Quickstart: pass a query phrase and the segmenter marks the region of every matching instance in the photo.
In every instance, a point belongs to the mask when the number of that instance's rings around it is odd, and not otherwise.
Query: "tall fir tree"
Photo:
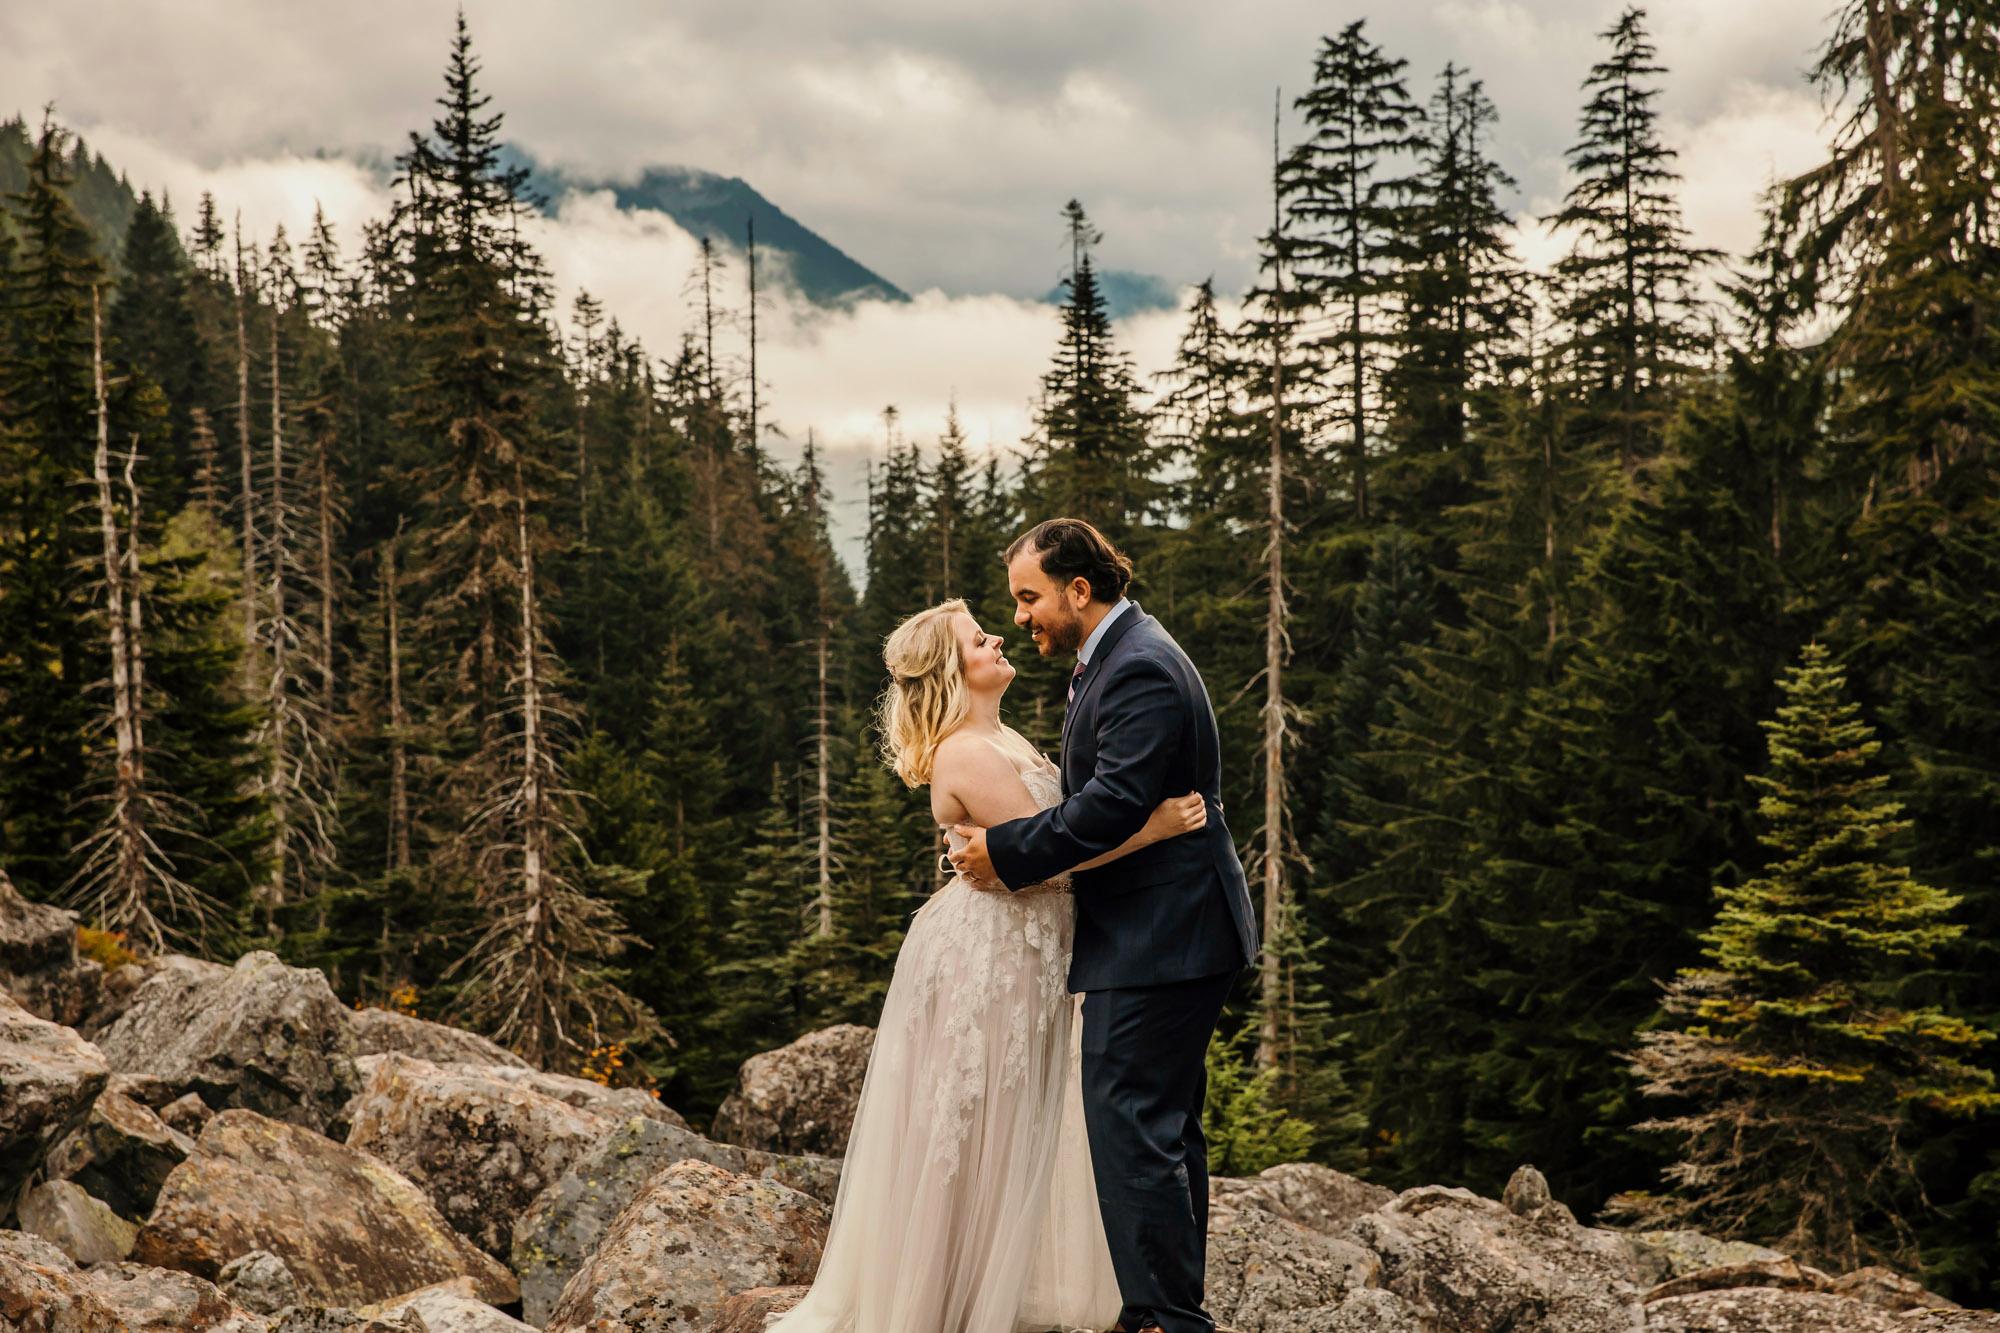
[[[1659,139],[1656,75],[1664,73],[1645,27],[1645,10],[1630,6],[1601,37],[1612,49],[1587,75],[1579,139],[1567,157],[1578,180],[1548,224],[1575,237],[1570,253],[1557,266],[1562,317],[1569,330],[1568,360],[1586,395],[1588,418],[1578,425],[1613,449],[1628,475],[1655,455],[1673,389],[1705,342],[1696,276],[1715,253],[1690,246],[1675,194],[1674,154]]]
[[[1296,101],[1313,133],[1282,164],[1280,186],[1295,242],[1290,266],[1304,293],[1313,298],[1321,327],[1312,334],[1324,347],[1340,381],[1328,415],[1346,456],[1344,481],[1355,518],[1371,517],[1370,456],[1381,431],[1383,357],[1390,342],[1397,270],[1405,260],[1405,214],[1416,191],[1413,155],[1421,148],[1422,109],[1411,100],[1402,75],[1407,62],[1389,56],[1365,35],[1365,21],[1356,20],[1335,37],[1324,38],[1315,59],[1313,87]]]

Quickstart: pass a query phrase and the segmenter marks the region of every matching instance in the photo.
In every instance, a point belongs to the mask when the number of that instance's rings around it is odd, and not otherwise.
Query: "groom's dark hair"
[[[1093,600],[1113,604],[1123,597],[1133,578],[1133,563],[1098,530],[1086,520],[1064,517],[1044,521],[1015,539],[1004,552],[1003,563],[1011,564],[1024,549],[1038,552],[1041,570],[1062,587],[1078,576],[1087,580]]]

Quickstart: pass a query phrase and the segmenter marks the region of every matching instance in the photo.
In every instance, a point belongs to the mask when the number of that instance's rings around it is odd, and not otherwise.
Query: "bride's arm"
[[[1122,844],[1074,867],[1072,871],[1096,868],[1117,860],[1151,844],[1201,829],[1206,823],[1206,803],[1197,792],[1169,798],[1156,807],[1145,826]]]
[[[984,827],[1037,814],[1039,808],[1013,764],[992,745],[976,737],[958,735],[946,737],[934,755],[931,779],[934,812],[942,822],[963,822]],[[954,807],[963,814],[952,818]]]

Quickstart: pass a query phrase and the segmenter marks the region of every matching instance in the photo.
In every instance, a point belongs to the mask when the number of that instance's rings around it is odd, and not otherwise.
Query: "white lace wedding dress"
[[[1066,986],[1073,932],[1073,903],[1060,883],[1010,894],[975,891],[956,875],[916,913],[900,951],[860,1096],[824,1256],[810,1294],[766,1333],[1023,1333],[1110,1327],[1122,1306],[1100,1218],[1083,1123],[1076,1030],[1078,1007]],[[1024,784],[1041,809],[1060,800],[1060,778],[1043,760],[1027,770],[1016,760]]]

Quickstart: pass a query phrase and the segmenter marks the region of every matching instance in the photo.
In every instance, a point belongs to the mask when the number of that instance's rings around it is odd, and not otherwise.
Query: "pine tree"
[[[787,1043],[805,1030],[808,1009],[804,972],[804,951],[811,898],[807,885],[807,857],[786,796],[781,768],[773,767],[770,799],[743,853],[742,879],[729,905],[729,924],[723,936],[722,957],[709,969],[720,1000],[711,1018],[721,1044],[740,1057]]]
[[[1390,58],[1364,35],[1364,21],[1356,20],[1335,37],[1325,38],[1315,59],[1313,87],[1296,101],[1313,133],[1283,164],[1280,188],[1295,237],[1296,257],[1290,262],[1304,293],[1312,298],[1328,327],[1317,335],[1341,377],[1335,416],[1344,435],[1348,493],[1356,519],[1371,518],[1370,443],[1380,430],[1382,355],[1391,337],[1388,313],[1402,251],[1403,215],[1416,188],[1408,158],[1420,148],[1421,109],[1410,98],[1401,75],[1406,61]]]
[[[88,735],[96,710],[84,687],[100,674],[100,640],[88,612],[92,530],[71,514],[90,471],[96,412],[92,348],[92,293],[107,277],[85,226],[68,197],[71,179],[65,132],[49,120],[35,142],[24,189],[9,198],[13,213],[0,228],[19,238],[12,271],[0,395],[6,430],[0,432],[0,590],[0,797],[0,857],[25,895],[51,899],[72,871],[71,852],[90,832],[91,813],[71,800],[87,783]]]
[[[1160,501],[1143,414],[1135,401],[1138,390],[1129,359],[1117,349],[1090,252],[1103,238],[1074,199],[1063,210],[1071,253],[1071,269],[1063,284],[1066,297],[1061,309],[1062,329],[1051,369],[1044,375],[1024,483],[1038,512],[1071,514],[1092,521],[1114,541],[1124,543],[1156,510]]]
[[[1424,532],[1443,546],[1450,507],[1470,501],[1480,474],[1479,430],[1492,424],[1507,385],[1524,367],[1523,339],[1529,295],[1505,237],[1512,221],[1497,200],[1515,181],[1487,155],[1487,140],[1497,115],[1480,82],[1447,64],[1423,122],[1419,169],[1410,186],[1410,204],[1403,212],[1396,341],[1383,381],[1387,452],[1379,467],[1379,510],[1411,531]]]
[[[211,397],[210,371],[191,296],[190,268],[177,236],[171,211],[142,193],[122,245],[120,283],[108,313],[109,344],[122,372],[137,369],[163,393],[168,406],[169,435],[150,452],[142,475],[153,505],[163,513],[174,513],[187,498],[195,425],[192,413]]]
[[[1656,99],[1660,90],[1646,80],[1663,72],[1645,28],[1645,10],[1630,6],[1601,37],[1612,46],[1609,56],[1595,64],[1582,86],[1589,95],[1581,117],[1579,140],[1567,157],[1579,179],[1548,223],[1577,237],[1557,271],[1563,286],[1561,315],[1572,331],[1568,357],[1589,395],[1594,429],[1611,444],[1628,475],[1654,454],[1672,386],[1704,342],[1694,278],[1714,253],[1690,247],[1673,191],[1675,154],[1658,141]]]
[[[1688,1110],[1649,1125],[1681,1140],[1681,1158],[1667,1173],[1675,1194],[1635,1204],[1643,1214],[1697,1223],[1719,1235],[1773,1238],[1804,1260],[1840,1271],[1883,1256],[1907,1261],[1918,1195],[1904,1139],[1913,1106],[1969,1115],[2000,1107],[1992,1076],[1967,1062],[1970,1051],[1993,1036],[1937,1006],[1909,1003],[1903,986],[1912,968],[1930,961],[1964,929],[1947,920],[1957,901],[1887,859],[1887,845],[1904,826],[1876,763],[1881,747],[1824,646],[1812,643],[1782,680],[1785,703],[1764,726],[1770,742],[1770,772],[1754,777],[1770,864],[1741,885],[1716,884],[1716,922],[1703,936],[1711,968],[1686,970],[1670,985],[1664,1005],[1674,1024],[1645,1036],[1632,1061],[1649,1094],[1673,1099]]]

